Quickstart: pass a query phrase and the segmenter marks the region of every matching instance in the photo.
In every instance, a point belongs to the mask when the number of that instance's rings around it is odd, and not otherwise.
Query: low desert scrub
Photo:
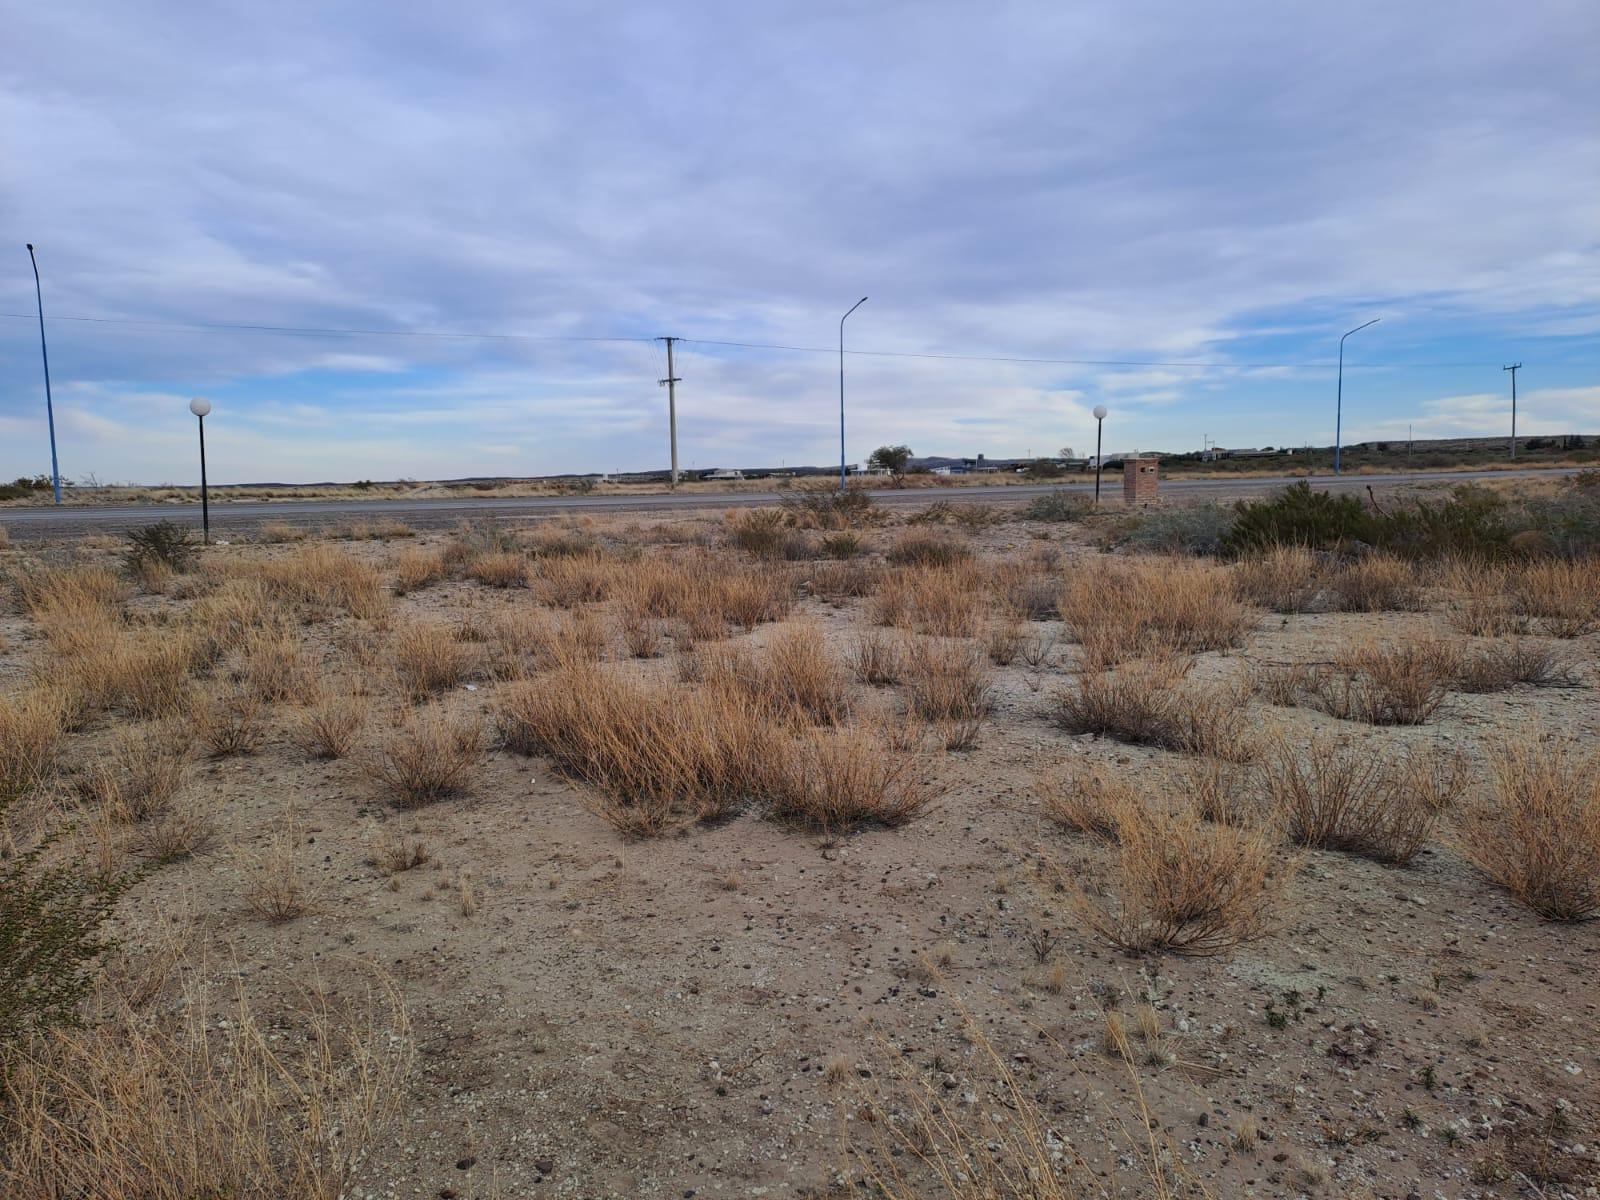
[[[1464,808],[1458,820],[1455,842],[1460,852],[1499,885],[1544,918],[1557,921],[1580,921],[1600,915],[1600,755],[1572,740],[1545,736],[1535,728],[1503,737],[1490,747],[1488,793]]]
[[[783,499],[782,508],[794,528],[824,530],[850,530],[873,524],[881,520],[883,515],[869,494],[856,490],[836,491],[831,488],[799,490]]]
[[[148,819],[169,805],[184,783],[191,763],[186,732],[172,724],[157,724],[145,727],[120,730],[92,763],[85,781],[87,794],[102,808],[124,821],[135,822]]]
[[[772,815],[778,820],[833,834],[870,824],[893,827],[912,819],[935,798],[936,791],[920,756],[885,753],[880,735],[870,728],[818,730],[790,744],[769,771],[765,792]]]
[[[1437,582],[1452,596],[1446,608],[1447,620],[1460,632],[1474,636],[1495,637],[1525,632],[1529,620],[1519,613],[1515,597],[1511,593],[1511,567],[1477,560],[1456,558],[1441,564],[1436,573]]]
[[[1021,651],[1025,636],[1021,620],[1003,618],[990,621],[985,628],[982,637],[984,648],[991,662],[998,666],[1009,666],[1015,661]]]
[[[813,546],[807,535],[791,527],[784,512],[776,507],[730,511],[724,520],[732,544],[741,551],[761,560],[797,560],[812,557]]]
[[[1518,685],[1560,687],[1575,686],[1574,666],[1566,656],[1545,642],[1515,638],[1508,642],[1495,642],[1471,647],[1463,651],[1457,665],[1453,685],[1466,693],[1486,693],[1507,690]]]
[[[1063,880],[1091,928],[1112,945],[1129,953],[1166,952],[1187,955],[1215,955],[1266,936],[1274,927],[1276,910],[1297,866],[1269,833],[1207,823],[1190,809],[1173,813],[1142,805],[1125,807],[1120,811],[1108,885],[1094,897],[1070,880]]]
[[[1054,564],[1042,562],[1036,558],[1029,560],[1004,560],[995,566],[990,577],[990,588],[1007,614],[1018,621],[1039,621],[1051,619],[1057,615],[1057,601],[1061,586],[1061,578]]]
[[[196,666],[202,648],[198,641],[184,630],[160,630],[123,638],[108,644],[106,660],[99,665],[107,692],[106,701],[136,719],[150,719],[171,716],[186,704],[190,671]]]
[[[874,686],[899,684],[905,672],[906,647],[900,635],[887,635],[872,631],[857,634],[852,657],[852,668],[858,682]]]
[[[253,688],[221,685],[203,691],[191,697],[186,720],[195,739],[212,758],[254,753],[263,737],[263,700]]]
[[[233,1200],[335,1200],[351,1194],[360,1170],[401,1108],[414,1050],[403,1006],[391,989],[337,1011],[312,996],[269,1025],[239,992],[232,1002],[216,1000],[194,973],[184,979],[177,1002],[146,1004],[102,986],[85,1027],[59,1031],[50,1040],[17,1045],[7,1072],[6,1151],[0,1158],[0,1192],[17,1200],[99,1197],[115,1200],[193,1200],[226,1196]]]
[[[1115,840],[1120,823],[1125,819],[1125,808],[1143,805],[1138,793],[1126,777],[1098,765],[1087,767],[1061,762],[1036,775],[1035,789],[1045,816],[1053,822],[1073,832],[1085,833],[1108,840]]]
[[[392,562],[392,587],[395,594],[403,596],[446,578],[449,570],[449,565],[443,553],[436,550],[426,550],[414,547],[406,547]],[[524,566],[524,583],[526,576],[526,571]]]
[[[234,856],[244,879],[240,894],[247,908],[256,916],[272,924],[282,924],[312,912],[315,907],[313,892],[302,874],[297,848],[300,838],[294,821],[288,818],[282,826],[272,832],[266,846],[259,850],[235,849]]]
[[[320,685],[307,704],[292,715],[289,728],[292,741],[306,753],[317,759],[334,760],[344,758],[349,752],[367,718],[369,702],[365,696],[352,691],[337,690]]]
[[[1262,816],[1257,789],[1253,782],[1251,765],[1213,757],[1198,757],[1188,761],[1179,769],[1180,788],[1186,802],[1202,819],[1218,824],[1241,827],[1259,825]]]
[[[469,677],[477,667],[477,656],[473,647],[460,641],[451,627],[438,622],[413,621],[397,626],[392,635],[390,648],[394,669],[401,684],[412,699],[421,699],[457,686]]]
[[[478,556],[469,561],[467,568],[468,577],[486,586],[509,589],[527,587],[530,577],[530,563],[524,555],[515,551],[502,551]]]
[[[208,795],[192,794],[179,797],[156,811],[137,826],[134,839],[139,854],[157,863],[167,864],[202,854],[210,847],[216,836],[216,815],[214,802]]]
[[[44,567],[19,575],[17,585],[26,611],[55,649],[65,653],[87,647],[100,639],[106,627],[115,624],[128,597],[128,584],[115,572],[104,567],[77,566],[73,567]]]
[[[1237,599],[1225,568],[1178,560],[1144,560],[1128,563],[1110,561],[1094,572],[1084,571],[1067,576],[1056,605],[1071,635],[1084,646],[1086,665],[1101,668],[1136,658],[1227,649],[1238,646],[1256,625],[1258,613]]]
[[[265,521],[258,525],[255,540],[267,544],[275,544],[304,541],[308,535],[307,530],[279,521]]]
[[[450,798],[467,790],[482,762],[483,734],[476,716],[452,712],[434,704],[409,715],[402,727],[385,737],[361,762],[363,773],[384,788],[392,802],[399,808],[412,808]]]
[[[899,538],[886,553],[887,560],[895,565],[948,568],[972,559],[972,551],[968,546],[950,537],[933,533],[908,533]]]
[[[1317,555],[1303,547],[1275,546],[1260,554],[1240,561],[1233,569],[1232,580],[1236,594],[1246,603],[1280,613],[1299,613],[1308,611],[1314,603],[1322,587],[1323,565]]]
[[[644,659],[657,657],[661,649],[661,633],[656,621],[644,610],[623,605],[618,612],[618,627],[624,647],[630,657]]]
[[[968,642],[923,640],[910,643],[906,648],[904,675],[907,710],[925,721],[963,723],[980,722],[992,709],[991,683],[992,671],[982,652]]]
[[[0,696],[0,810],[9,802],[29,795],[49,775],[66,732],[67,710],[66,701],[57,688],[36,686],[13,696]]]
[[[262,566],[261,575],[271,592],[281,599],[321,611],[339,611],[356,618],[373,619],[387,612],[389,599],[382,586],[381,576],[376,568],[331,545],[315,544]]]
[[[970,562],[950,567],[916,567],[902,568],[886,575],[871,598],[871,613],[874,623],[940,637],[975,637],[988,611],[982,573]]]
[[[837,531],[823,535],[817,548],[822,557],[839,560],[852,559],[864,553],[868,547],[866,539],[852,531]]]
[[[240,648],[266,628],[282,623],[283,614],[280,603],[260,578],[241,577],[226,579],[215,589],[195,601],[188,613],[187,628],[202,644],[197,653],[202,660],[212,661]]]
[[[426,845],[419,837],[411,836],[396,830],[385,830],[372,848],[369,862],[385,875],[390,876],[426,865],[432,858]]]
[[[530,607],[518,606],[495,609],[479,618],[470,613],[462,627],[463,634],[483,644],[487,673],[498,680],[519,679],[573,658],[571,648],[564,643],[561,626],[549,611]]]
[[[1353,612],[1411,611],[1421,607],[1421,595],[1414,568],[1404,560],[1373,554],[1346,563],[1327,573],[1326,586],[1331,605],[1336,611]]]
[[[1415,752],[1396,759],[1376,758],[1369,748],[1345,745],[1322,736],[1301,743],[1277,740],[1263,764],[1263,784],[1270,808],[1291,841],[1302,846],[1340,851],[1395,864],[1407,864],[1421,850],[1461,786],[1460,765],[1451,759]]]
[[[1402,643],[1359,642],[1336,653],[1331,667],[1304,672],[1300,684],[1304,703],[1337,718],[1379,725],[1417,725],[1425,723],[1439,708],[1459,673],[1462,652],[1458,643],[1433,637]]]
[[[1552,637],[1575,638],[1600,629],[1600,559],[1565,560],[1549,559],[1522,564],[1512,572],[1510,582],[1512,594],[1519,613],[1535,622],[1538,630]]]
[[[1140,660],[1111,672],[1089,672],[1079,676],[1055,697],[1055,718],[1068,732],[1097,734],[1126,742],[1238,761],[1250,758],[1255,751],[1248,720],[1249,689],[1228,683],[1201,683],[1185,680],[1186,664],[1177,660]]]

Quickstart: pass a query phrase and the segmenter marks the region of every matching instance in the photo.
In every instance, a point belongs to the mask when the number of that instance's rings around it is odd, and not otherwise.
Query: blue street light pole
[[[868,297],[864,296],[841,317],[839,337],[840,395],[840,479],[839,488],[842,493],[846,487],[845,415],[844,356],[844,324],[849,315],[867,301]]]
[[[61,505],[61,489],[53,417],[53,404],[48,365],[48,358],[42,302],[42,292],[33,244],[29,243],[27,247],[35,276],[36,292],[47,403],[47,419],[51,447],[52,481],[55,505]]]
[[[1341,473],[1342,411],[1342,365],[1345,340],[1354,333],[1377,323],[1382,318],[1376,318],[1347,332],[1341,337],[1339,345],[1339,361],[1336,406],[1336,441],[1334,466],[1336,475]]]

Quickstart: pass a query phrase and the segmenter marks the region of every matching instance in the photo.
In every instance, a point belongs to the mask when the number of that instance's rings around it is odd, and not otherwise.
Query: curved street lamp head
[[[1382,318],[1375,318],[1345,333],[1341,338],[1341,343],[1354,333],[1380,322]]]
[[[211,412],[212,406],[208,400],[198,397],[191,400],[188,407],[193,414],[202,418]]]
[[[1107,408],[1102,404],[1097,404],[1092,411],[1094,417],[1098,420],[1103,420],[1106,416],[1108,412]]]

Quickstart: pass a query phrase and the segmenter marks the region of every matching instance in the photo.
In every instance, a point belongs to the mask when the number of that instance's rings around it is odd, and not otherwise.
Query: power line
[[[294,335],[602,344],[646,344],[660,340],[647,337],[559,335],[460,331],[408,330],[294,326],[235,323],[188,323],[57,315],[50,320],[190,332],[240,332]],[[1106,367],[1156,367],[1190,369],[1263,369],[1334,368],[1334,361],[1312,360],[1288,361],[1124,360],[848,349],[847,356],[1017,364]],[[694,338],[678,338],[685,345],[837,355],[837,347],[831,347]],[[1430,361],[1368,362],[1361,365],[1390,369],[1433,368],[1483,368],[1501,365],[1494,361]],[[1600,364],[1581,360],[1545,364],[1558,367],[1593,367]],[[0,313],[0,318],[34,321],[33,314]]]

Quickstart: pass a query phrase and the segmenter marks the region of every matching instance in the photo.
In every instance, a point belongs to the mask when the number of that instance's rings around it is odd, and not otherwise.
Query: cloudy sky
[[[1338,335],[1379,316],[1347,345],[1345,437],[1503,433],[1510,420],[1504,363],[1521,361],[1521,430],[1600,432],[1600,6],[1589,0],[1299,3],[1172,0],[595,3],[97,3],[58,0],[9,7],[0,62],[0,476],[49,470],[28,241],[40,252],[63,474],[109,481],[188,481],[194,473],[190,395],[213,399],[207,434],[214,481],[296,481],[637,469],[666,464],[663,334],[679,335],[680,435],[685,467],[837,459],[838,317],[858,298],[848,363],[849,457],[892,439],[923,453],[1013,455],[1092,445],[1094,403],[1108,405],[1107,449],[1331,442]]]

